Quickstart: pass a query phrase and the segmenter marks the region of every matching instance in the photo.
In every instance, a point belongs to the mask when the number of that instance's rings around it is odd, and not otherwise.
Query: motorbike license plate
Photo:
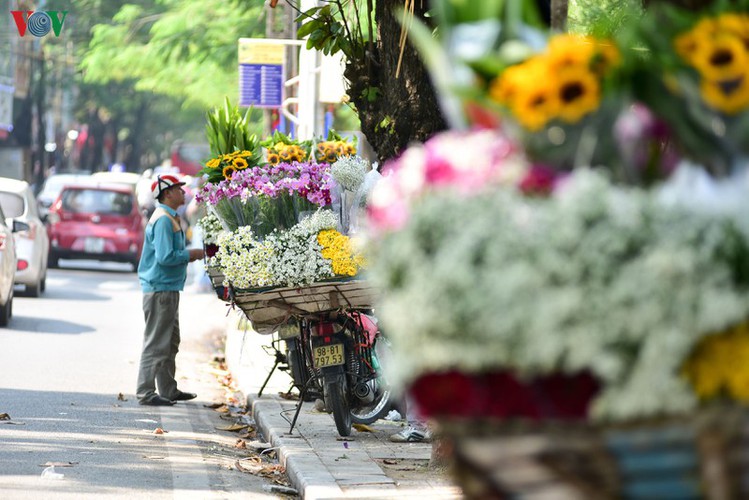
[[[313,358],[315,367],[318,368],[340,365],[344,364],[344,351],[343,344],[331,344],[327,345],[322,345],[313,348]]]
[[[90,237],[85,239],[84,244],[84,248],[85,252],[90,253],[103,253],[104,249],[104,239],[100,238],[94,238]]]

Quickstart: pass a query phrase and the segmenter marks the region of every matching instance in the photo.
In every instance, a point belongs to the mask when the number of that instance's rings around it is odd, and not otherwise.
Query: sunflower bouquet
[[[319,163],[333,164],[340,158],[357,154],[357,149],[355,144],[348,141],[331,129],[326,140],[318,142],[316,146],[315,157]]]
[[[264,141],[260,142],[260,146],[265,147],[266,161],[271,165],[277,165],[280,163],[303,162],[309,159],[312,145],[311,141],[297,141],[276,130],[273,135]]]
[[[701,164],[714,174],[724,175],[736,170],[749,153],[749,64],[749,2],[742,0],[734,2],[716,2],[712,9],[700,12],[689,12],[666,7],[653,7],[651,12],[637,28],[635,37],[647,50],[647,57],[642,59],[633,88],[639,98],[654,110],[673,130],[679,146],[688,156]]]
[[[230,180],[235,173],[251,167],[256,167],[259,163],[259,155],[255,152],[244,150],[220,155],[207,161],[201,172],[207,176],[207,181],[214,183],[226,180]]]

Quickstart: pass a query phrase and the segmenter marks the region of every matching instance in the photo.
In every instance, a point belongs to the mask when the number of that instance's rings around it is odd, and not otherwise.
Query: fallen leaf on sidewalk
[[[124,395],[124,394],[120,392],[117,397],[117,400],[120,401],[128,401],[127,397],[126,399]]]
[[[251,457],[246,459],[236,461],[235,465],[237,469],[242,472],[248,473],[255,474],[261,470],[262,466],[262,460],[258,457]]]
[[[239,438],[244,438],[244,439],[256,437],[257,433],[257,429],[252,426],[250,426],[247,430],[239,434],[238,435]]]
[[[166,458],[163,456],[143,456],[143,458],[155,460],[162,460]]]
[[[0,416],[0,424],[19,425],[25,425],[25,422],[13,421],[8,413],[1,413]]]
[[[217,409],[222,407],[226,405],[224,403],[216,402],[215,403],[207,404],[202,405],[207,408],[213,409]]]
[[[398,464],[398,461],[394,459],[385,459],[384,458],[383,463],[389,465],[394,465]]]
[[[237,439],[237,440],[234,447],[240,449],[246,449],[247,447],[246,442],[242,439]]]
[[[299,396],[296,394],[289,392],[279,392],[278,395],[282,398],[286,400],[298,400]]]
[[[369,426],[364,424],[355,423],[351,426],[359,432],[367,432],[374,433],[375,429]]]
[[[164,434],[169,432],[165,430],[159,427],[160,428],[156,428],[153,432],[153,434]]]
[[[229,431],[234,432],[249,428],[250,426],[247,424],[244,424],[237,423],[227,426],[217,426],[214,428],[218,430]]]
[[[75,465],[79,464],[79,462],[53,462],[49,461],[44,464],[39,464],[40,467],[48,467],[52,466],[57,467],[72,467]]]

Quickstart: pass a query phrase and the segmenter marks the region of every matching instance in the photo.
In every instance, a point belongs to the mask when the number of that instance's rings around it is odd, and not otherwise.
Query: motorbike
[[[331,311],[297,318],[298,335],[286,340],[288,365],[295,385],[300,391],[300,400],[291,424],[293,430],[303,402],[322,395],[326,409],[332,413],[338,433],[342,436],[350,436],[352,424],[370,424],[386,415],[391,408],[391,389],[382,371],[381,361],[387,357],[389,343],[380,331],[373,316],[364,311]]]

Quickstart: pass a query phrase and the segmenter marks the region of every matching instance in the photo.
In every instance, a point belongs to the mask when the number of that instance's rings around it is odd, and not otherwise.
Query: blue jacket
[[[179,224],[176,211],[167,206],[159,204],[150,219],[145,231],[145,239],[138,270],[139,279],[144,293],[164,291],[179,291],[183,289],[186,278],[189,255],[185,242],[185,235]]]

